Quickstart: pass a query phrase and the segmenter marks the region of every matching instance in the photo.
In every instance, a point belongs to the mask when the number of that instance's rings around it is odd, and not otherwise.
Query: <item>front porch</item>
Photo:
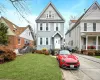
[[[91,36],[90,34],[90,36],[87,35],[83,37],[82,35],[81,40],[82,46],[81,44],[81,49],[86,50],[94,49],[95,50],[100,50],[100,36],[96,36],[95,34],[95,36]]]

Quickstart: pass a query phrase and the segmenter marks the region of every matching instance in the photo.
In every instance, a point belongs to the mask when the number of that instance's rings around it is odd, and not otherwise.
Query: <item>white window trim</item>
[[[19,40],[18,41],[18,45],[21,45],[21,38],[19,36],[18,40],[19,38],[20,39],[20,43],[19,44]]]

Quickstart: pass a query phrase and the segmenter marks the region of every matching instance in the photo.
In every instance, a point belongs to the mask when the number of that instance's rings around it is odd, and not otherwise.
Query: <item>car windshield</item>
[[[70,54],[70,52],[66,50],[62,50],[62,52],[61,50],[59,54],[63,54],[61,55],[66,54],[68,54],[66,55]]]

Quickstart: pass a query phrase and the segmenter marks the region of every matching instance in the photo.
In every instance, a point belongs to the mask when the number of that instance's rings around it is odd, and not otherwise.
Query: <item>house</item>
[[[50,2],[47,6],[37,18],[36,20],[37,26],[37,37],[36,35],[37,41],[37,49],[41,50],[42,49],[44,48],[49,49],[61,49],[61,48],[63,44],[64,30],[64,24],[65,20],[64,19],[52,3]]]
[[[69,24],[71,24],[69,29],[66,33],[65,35],[66,39],[66,46],[72,47],[73,48],[77,47],[79,50],[84,49],[82,50],[94,49],[99,50],[100,48],[100,6],[98,2],[96,0],[85,12],[78,20],[74,20],[74,23],[71,19],[71,23]]]
[[[30,28],[28,27],[30,26],[24,27],[19,27],[7,19],[3,17],[2,18],[1,16],[0,21],[5,24],[8,28],[8,34],[7,32],[8,38],[8,42],[9,42],[7,46],[9,48],[13,50],[22,48],[25,44],[29,44],[32,48],[33,46],[33,39]]]

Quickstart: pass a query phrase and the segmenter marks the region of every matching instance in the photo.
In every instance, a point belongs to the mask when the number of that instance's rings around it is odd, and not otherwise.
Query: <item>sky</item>
[[[29,9],[28,13],[29,14],[25,16],[31,23],[31,24],[34,30],[35,29],[36,31],[36,25],[35,21],[38,16],[39,16],[43,9],[47,6],[50,1],[51,1],[56,8],[58,10],[65,20],[65,25],[64,32],[66,32],[69,28],[69,21],[72,17],[72,16],[76,18],[74,19],[78,19],[84,12],[84,8],[86,10],[96,1],[100,4],[100,0],[29,0],[25,0],[26,4],[25,4],[28,9]],[[3,16],[14,23],[19,26],[24,27],[29,24],[30,23],[28,23],[23,19],[12,5],[9,0],[0,0],[0,4],[1,10],[2,8],[4,12],[0,11],[1,12],[0,16]],[[24,11],[21,12],[24,13]]]

